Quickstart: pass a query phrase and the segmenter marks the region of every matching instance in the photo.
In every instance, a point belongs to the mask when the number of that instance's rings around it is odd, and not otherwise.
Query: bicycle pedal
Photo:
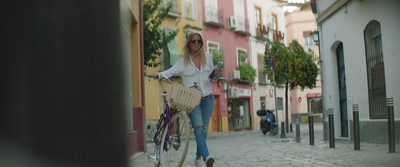
[[[171,145],[176,149],[174,150],[178,150],[180,147],[180,142],[178,136],[179,135],[174,134],[176,135],[172,135],[171,138]]]
[[[156,162],[156,158],[157,160],[156,155],[155,153],[149,153],[148,156],[148,160],[152,162]]]

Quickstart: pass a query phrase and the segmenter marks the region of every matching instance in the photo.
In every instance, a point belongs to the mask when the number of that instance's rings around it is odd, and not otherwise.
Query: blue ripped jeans
[[[206,142],[207,133],[208,127],[213,110],[214,106],[214,98],[212,94],[209,95],[204,97],[203,96],[200,103],[189,115],[192,125],[194,128],[194,132],[197,145],[197,149],[196,156],[205,158],[209,156],[209,154]],[[203,126],[204,130],[200,127]]]

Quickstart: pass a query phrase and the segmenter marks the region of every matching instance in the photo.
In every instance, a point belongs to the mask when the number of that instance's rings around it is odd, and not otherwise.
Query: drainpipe
[[[142,125],[143,141],[146,141],[146,135],[144,135],[146,124],[146,118],[145,99],[145,95],[144,76],[145,75],[144,72],[145,71],[144,64],[144,51],[143,32],[143,9],[143,0],[139,0],[139,11],[140,25],[140,57],[141,67],[140,78],[141,86],[141,99],[142,105],[141,103],[142,111],[142,121],[143,119]],[[147,150],[146,144],[144,144],[144,152],[148,151]]]

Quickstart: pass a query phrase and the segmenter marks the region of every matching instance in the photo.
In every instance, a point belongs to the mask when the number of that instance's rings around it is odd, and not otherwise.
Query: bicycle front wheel
[[[163,133],[162,138],[160,152],[160,158],[161,166],[172,167],[181,166],[185,159],[189,144],[190,138],[190,128],[187,116],[186,117],[185,113],[180,112],[175,114],[172,119],[169,127],[166,127]]]

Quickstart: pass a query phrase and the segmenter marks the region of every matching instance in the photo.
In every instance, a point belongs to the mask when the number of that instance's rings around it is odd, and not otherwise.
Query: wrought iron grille
[[[377,21],[371,21],[367,26],[364,31],[366,58],[368,81],[369,104],[370,110],[370,119],[383,119],[387,118],[386,103],[385,73],[384,72],[384,63],[382,47],[382,40],[381,36],[380,23]]]

